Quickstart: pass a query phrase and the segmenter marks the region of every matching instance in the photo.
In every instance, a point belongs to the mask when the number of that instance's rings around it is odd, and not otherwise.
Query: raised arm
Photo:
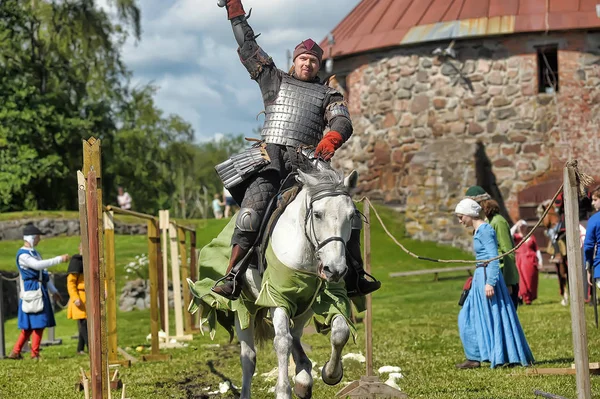
[[[248,23],[250,15],[246,16],[241,0],[219,0],[218,5],[227,9],[228,18],[231,23],[234,35],[239,47],[238,52],[242,63],[249,73],[251,78],[259,83],[264,97],[268,88],[263,88],[263,86],[268,86],[269,81],[277,78],[277,69],[272,59],[256,42],[256,36]]]

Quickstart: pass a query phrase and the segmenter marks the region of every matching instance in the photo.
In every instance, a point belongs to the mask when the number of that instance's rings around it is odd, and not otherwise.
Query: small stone
[[[546,105],[552,102],[554,96],[552,95],[545,94],[541,94],[537,96],[537,102],[541,105]]]
[[[413,92],[416,94],[425,92],[429,90],[429,85],[427,84],[422,83],[418,83],[414,85]]]
[[[516,133],[512,132],[514,133],[509,133],[509,140],[512,142],[519,143],[523,143],[527,141],[527,137],[521,134]]]
[[[529,130],[533,129],[533,123],[528,121],[517,121],[514,126],[515,129],[524,130]]]
[[[445,98],[437,97],[433,99],[433,105],[435,109],[442,109],[446,107],[447,101]]]
[[[521,171],[530,170],[532,169],[530,163],[526,161],[519,161],[517,164],[517,170]]]
[[[486,128],[488,133],[494,133],[496,129],[496,122],[492,121],[490,121],[489,123],[488,121]]]
[[[416,139],[423,139],[429,136],[427,129],[423,128],[418,128],[413,131],[413,134]]]
[[[501,86],[489,86],[488,93],[491,97],[493,97],[501,95],[503,91],[503,87]]]
[[[475,122],[470,122],[472,123],[469,123],[468,133],[472,135],[476,135],[481,133],[484,132],[484,131],[483,127]]]
[[[481,73],[487,74],[491,69],[491,63],[489,60],[483,59],[479,59],[477,65],[477,71]]]
[[[401,80],[401,86],[405,89],[410,90],[414,86],[414,82],[412,79],[408,78],[404,78],[402,79]]]
[[[426,58],[421,58],[421,67],[426,68],[426,69],[431,67],[432,65],[432,61],[430,59]]]
[[[507,147],[503,146],[502,149],[502,154],[505,156],[510,156],[515,154],[516,153],[516,149],[513,147]]]
[[[493,144],[494,143],[507,143],[509,142],[506,136],[504,135],[497,134],[497,135],[492,136],[491,140]]]
[[[385,114],[384,120],[382,126],[384,128],[389,128],[393,126],[397,123],[397,119],[392,111]]]
[[[513,167],[513,163],[504,157],[493,162],[493,166],[496,167]]]
[[[488,75],[487,79],[487,83],[491,85],[502,85],[503,83],[503,77],[501,73],[497,71],[493,71]]]
[[[492,101],[492,105],[495,107],[502,107],[510,104],[510,101],[506,98],[502,96],[495,96]]]
[[[416,77],[418,82],[424,83],[428,83],[429,81],[429,76],[427,72],[422,70],[417,72],[417,76]]]
[[[406,66],[402,66],[400,69],[400,74],[402,77],[406,77],[411,75],[415,73],[415,69],[414,67]]]
[[[460,134],[464,133],[466,126],[464,122],[456,121],[457,122],[452,122],[450,125],[450,132],[454,134]]]
[[[413,114],[417,114],[426,110],[429,108],[429,97],[426,95],[418,95],[412,100],[411,107],[411,111]]]
[[[506,96],[509,97],[510,97],[516,94],[520,91],[520,88],[518,86],[514,85],[510,85],[506,87],[504,91]]]
[[[516,116],[517,115],[516,111],[512,108],[502,108],[504,109],[499,109],[495,110],[495,114],[497,119],[501,120],[511,118]]]
[[[525,153],[533,153],[537,154],[541,152],[541,144],[524,144],[522,148],[522,152]]]
[[[399,89],[396,93],[396,97],[399,99],[409,99],[411,96],[411,92],[408,90],[403,89]]]
[[[491,111],[491,110],[483,108],[481,108],[477,110],[477,114],[476,117],[477,121],[481,122],[487,120]]]
[[[412,126],[413,119],[411,115],[407,113],[404,113],[401,118],[399,124],[400,127],[408,127]]]
[[[532,80],[534,76],[533,72],[528,70],[528,71],[523,72],[522,71],[520,80],[523,82],[528,82]]]

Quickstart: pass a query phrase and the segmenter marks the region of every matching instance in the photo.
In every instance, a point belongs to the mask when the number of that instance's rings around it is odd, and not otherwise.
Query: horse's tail
[[[264,348],[264,344],[273,340],[275,335],[273,325],[268,321],[267,317],[269,309],[267,308],[262,308],[258,310],[255,319],[255,343],[260,349]]]

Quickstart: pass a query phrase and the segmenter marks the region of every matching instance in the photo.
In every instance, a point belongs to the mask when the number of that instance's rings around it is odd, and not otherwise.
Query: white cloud
[[[239,60],[236,43],[224,9],[217,7],[216,0],[140,0],[142,15],[142,39],[136,46],[131,39],[124,47],[124,60],[133,71],[136,84],[154,83],[160,88],[156,96],[157,105],[167,113],[177,113],[193,125],[198,141],[229,133],[251,135],[262,119],[256,120],[256,116],[263,108],[260,92],[256,82],[252,81]],[[300,41],[310,37],[319,42],[349,13],[360,0],[307,0],[300,2],[289,0],[243,0],[246,12],[253,9],[249,22],[256,33],[262,33],[257,41],[273,58],[280,69],[287,69],[286,52],[294,47]],[[109,9],[110,0],[97,0],[100,6]]]

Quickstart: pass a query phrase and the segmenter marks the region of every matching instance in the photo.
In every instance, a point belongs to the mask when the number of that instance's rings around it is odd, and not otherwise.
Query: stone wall
[[[348,100],[355,130],[354,135],[336,155],[334,164],[347,170],[355,167],[360,173],[359,194],[406,210],[407,231],[412,237],[469,247],[470,237],[456,221],[452,211],[468,186],[475,184],[474,155],[477,141],[484,145],[511,218],[519,218],[517,195],[521,190],[557,176],[570,155],[580,160],[585,171],[595,176],[600,168],[600,135],[598,129],[600,105],[600,33],[574,33],[538,35],[520,35],[456,42],[457,59],[444,62],[430,54],[437,47],[446,47],[446,42],[354,57],[335,63],[335,72]],[[559,92],[555,95],[538,93],[537,46],[557,44],[559,49]]]
[[[23,238],[23,228],[27,222],[32,222],[41,230],[46,233],[45,237],[53,237],[63,235],[70,236],[79,235],[79,220],[74,219],[48,218],[43,219],[24,219],[0,222],[0,240],[18,240]],[[115,233],[126,235],[145,235],[147,232],[147,224],[126,224],[115,220]]]

